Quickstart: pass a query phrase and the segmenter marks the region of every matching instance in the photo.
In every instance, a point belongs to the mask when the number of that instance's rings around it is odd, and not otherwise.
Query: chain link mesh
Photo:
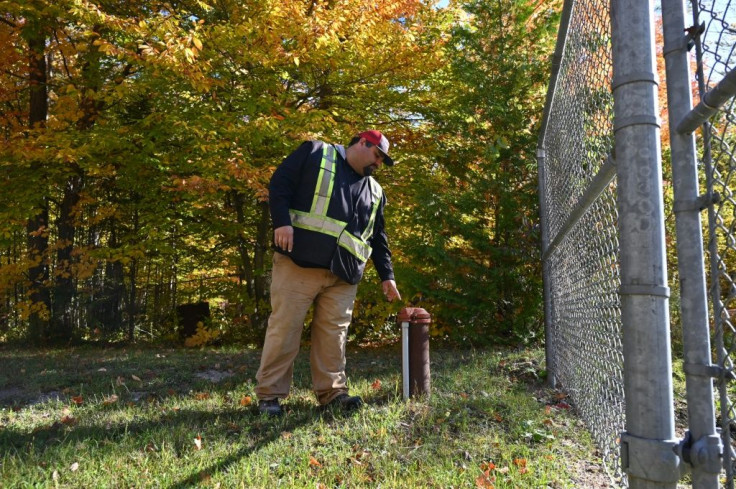
[[[544,254],[548,307],[548,361],[556,379],[569,394],[601,450],[604,466],[616,486],[628,485],[620,468],[619,437],[625,426],[621,309],[618,292],[620,284],[615,177],[598,178],[614,145],[611,47],[609,2],[597,0],[572,1],[568,24],[561,27],[565,42],[550,99],[548,119],[541,141],[543,152],[540,187],[546,237]],[[709,209],[705,241],[709,263],[708,270],[715,355],[725,374],[717,381],[720,395],[719,419],[724,439],[724,462],[727,478],[725,487],[734,489],[734,457],[729,447],[736,448],[736,392],[726,380],[733,375],[736,356],[736,177],[736,99],[732,98],[708,123],[697,141],[702,149],[703,191],[721,196]],[[697,45],[698,79],[701,97],[736,68],[736,0],[691,0],[695,25],[706,25]]]
[[[714,337],[712,343],[716,349],[717,363],[727,372],[733,372],[736,353],[736,202],[734,195],[736,184],[736,99],[732,98],[706,125],[702,137],[705,148],[703,154],[706,191],[720,195],[720,200],[708,208],[708,228],[705,235],[710,264],[708,278],[712,303],[711,311],[714,322]],[[718,84],[730,70],[736,69],[736,0],[714,0],[710,1],[692,1],[695,14],[695,25],[706,24],[696,52],[698,64],[698,80],[701,98],[708,90]],[[727,478],[725,487],[734,488],[734,458],[728,447],[736,448],[733,441],[736,431],[736,395],[730,387],[726,375],[717,380],[721,403],[719,415],[724,445],[724,462]]]
[[[606,180],[598,191],[591,191],[591,185],[605,164],[614,146],[613,119],[613,96],[611,92],[612,61],[609,2],[597,0],[574,1],[567,27],[566,40],[549,109],[548,125],[543,136],[544,158],[542,190],[548,241],[556,245],[546,251],[546,283],[551,314],[551,325],[548,336],[551,368],[555,378],[569,395],[600,449],[606,470],[615,484],[623,485],[626,481],[620,467],[618,439],[624,427],[623,354],[621,316],[618,289],[620,285],[619,269],[615,180]]]

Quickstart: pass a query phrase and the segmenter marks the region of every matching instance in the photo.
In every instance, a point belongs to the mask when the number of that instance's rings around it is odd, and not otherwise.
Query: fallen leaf
[[[321,467],[322,465],[315,457],[311,456],[310,455],[309,465],[312,466]]]
[[[98,368],[98,372],[106,372],[107,370],[107,369],[103,367],[99,369]]]
[[[108,397],[103,400],[103,405],[110,405],[116,403],[118,400],[119,399],[117,395],[114,394]]]
[[[61,423],[66,425],[71,426],[77,423],[77,419],[70,415],[67,415],[62,417],[60,421]]]
[[[80,395],[78,396],[74,396],[70,399],[77,405],[82,405],[84,401],[83,398],[84,397]]]
[[[288,440],[289,439],[292,437],[292,433],[290,432],[282,432],[281,435],[282,439]]]
[[[197,451],[202,449],[202,439],[200,435],[196,435],[198,436],[194,439],[194,443]]]
[[[74,462],[70,467],[70,470],[73,472],[77,471],[79,467],[79,463],[78,462]]]
[[[202,392],[200,393],[196,393],[194,397],[195,397],[196,400],[206,400],[211,398],[210,394],[206,392]]]
[[[58,481],[59,477],[59,475],[58,471],[54,470],[52,474],[52,478],[54,481]]]
[[[121,386],[121,385],[125,385],[125,380],[122,376],[118,376],[116,379],[116,385]]]
[[[371,384],[371,388],[374,390],[378,390],[381,388],[382,384],[381,380],[380,379],[377,379]]]
[[[467,399],[468,398],[468,394],[466,393],[460,393],[459,396],[464,399]]]
[[[483,462],[480,466],[481,470],[487,475],[496,468],[495,464],[492,462]]]
[[[240,405],[243,406],[249,406],[252,404],[252,400],[251,396],[243,396],[240,401]]]
[[[136,381],[141,382],[142,380],[138,377],[135,375],[131,375],[131,378]]]
[[[484,475],[476,477],[476,487],[480,489],[495,489],[493,482],[496,478],[490,478]]]
[[[527,460],[524,458],[515,458],[512,463],[518,467],[526,467],[527,463]]]

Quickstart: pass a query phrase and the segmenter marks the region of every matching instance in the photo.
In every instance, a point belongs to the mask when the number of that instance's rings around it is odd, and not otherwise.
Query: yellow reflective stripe
[[[333,145],[325,144],[323,148],[320,170],[311,208],[312,213],[320,215],[326,215],[330,200],[334,183],[335,173],[335,155],[336,151]]]
[[[306,212],[290,209],[290,215],[293,226],[299,228],[306,229],[326,234],[338,238],[347,224],[347,223],[324,216],[319,216]]]
[[[373,200],[372,211],[368,224],[362,235],[363,241],[366,241],[372,236],[375,220],[382,196],[382,188],[372,177],[368,177]]]
[[[338,239],[338,244],[347,250],[362,262],[366,262],[372,252],[372,248],[364,241],[348,232],[343,232]]]

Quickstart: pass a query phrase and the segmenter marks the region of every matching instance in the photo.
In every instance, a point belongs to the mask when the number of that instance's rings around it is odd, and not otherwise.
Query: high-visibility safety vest
[[[334,146],[330,144],[324,144],[318,178],[310,211],[306,212],[293,209],[289,209],[292,226],[328,235],[336,238],[339,245],[348,251],[363,263],[367,261],[371,254],[372,249],[368,242],[373,233],[375,219],[383,194],[382,188],[372,177],[368,176],[372,197],[371,212],[369,222],[359,237],[346,230],[348,223],[326,216],[332,194],[335,177],[337,152]]]

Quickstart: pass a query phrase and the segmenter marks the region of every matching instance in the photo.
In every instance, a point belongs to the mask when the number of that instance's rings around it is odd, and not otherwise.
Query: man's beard
[[[363,173],[365,177],[371,176],[376,168],[374,165],[369,165],[364,168]]]

